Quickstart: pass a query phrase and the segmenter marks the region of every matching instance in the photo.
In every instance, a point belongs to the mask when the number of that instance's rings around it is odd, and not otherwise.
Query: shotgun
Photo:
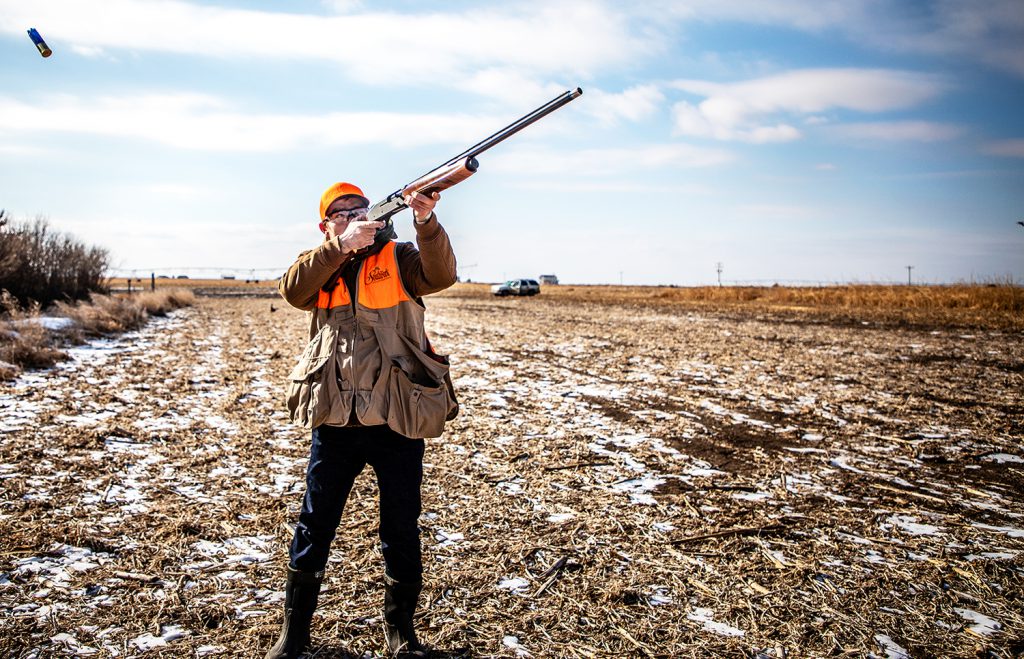
[[[580,87],[564,93],[505,127],[379,201],[370,208],[366,217],[366,221],[383,221],[386,225],[376,231],[375,242],[390,240],[396,236],[391,217],[408,207],[403,199],[414,192],[429,194],[449,188],[465,180],[479,169],[479,163],[476,157],[526,127],[567,104],[584,93]]]

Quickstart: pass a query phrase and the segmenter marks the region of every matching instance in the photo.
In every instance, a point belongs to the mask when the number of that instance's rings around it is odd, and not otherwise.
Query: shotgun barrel
[[[578,87],[574,90],[567,91],[539,108],[524,116],[453,158],[442,166],[448,165],[466,156],[474,157],[489,149],[542,118],[564,106],[582,94],[582,89]]]
[[[476,157],[530,125],[564,106],[582,94],[583,90],[578,88],[567,91],[457,155],[389,195],[368,209],[367,221],[385,221],[385,226],[378,230],[376,240],[389,240],[395,236],[391,217],[408,206],[403,199],[414,192],[429,194],[449,188],[467,179],[479,169],[479,163]]]

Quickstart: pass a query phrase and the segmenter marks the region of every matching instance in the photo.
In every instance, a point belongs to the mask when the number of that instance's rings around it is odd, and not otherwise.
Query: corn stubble
[[[478,288],[463,286],[427,299],[429,330],[436,349],[450,354],[463,412],[440,439],[428,441],[422,527],[427,579],[419,624],[422,638],[452,656],[549,657],[862,656],[904,649],[915,656],[1011,656],[1024,636],[1024,557],[1021,437],[1024,432],[1024,346],[1018,329],[955,326],[845,311],[838,316],[732,305],[647,304],[648,297],[548,287],[535,299],[494,299]],[[103,360],[76,360],[73,374],[39,386],[5,384],[0,399],[16,397],[27,422],[0,405],[6,529],[0,541],[0,604],[9,612],[0,623],[0,637],[11,656],[56,655],[84,646],[134,655],[158,637],[168,655],[260,656],[278,631],[289,529],[301,500],[308,438],[283,417],[282,385],[305,340],[305,315],[284,308],[271,315],[266,299],[200,298],[194,306],[145,325],[124,349]],[[312,636],[318,658],[380,653],[381,560],[377,546],[376,485],[369,471],[358,480],[339,530]]]

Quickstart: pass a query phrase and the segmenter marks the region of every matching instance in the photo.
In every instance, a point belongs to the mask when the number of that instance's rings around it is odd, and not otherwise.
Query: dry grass
[[[1024,327],[1024,288],[1010,283],[936,286],[852,285],[816,287],[712,287],[605,286],[551,285],[542,287],[542,296],[573,302],[588,302],[617,305],[681,306],[697,309],[716,309],[741,311],[760,310],[810,316],[842,317],[851,320],[893,321],[906,323],[1017,329]],[[458,297],[490,296],[487,284],[459,284],[446,294]]]
[[[0,319],[7,319],[0,321],[0,381],[10,380],[17,376],[22,368],[46,368],[65,358],[65,354],[55,347],[53,338],[48,330],[39,324],[31,320],[39,314],[38,304],[23,309],[7,290],[1,290],[0,295]]]
[[[549,289],[531,299],[495,299],[485,294],[429,298],[429,331],[437,349],[450,354],[463,413],[427,446],[421,525],[427,576],[419,621],[422,639],[453,657],[499,658],[536,657],[901,657],[890,641],[914,657],[1007,658],[1020,654],[1024,632],[1023,458],[1024,348],[1020,332],[968,332],[841,323],[776,322],[776,313],[742,305],[734,313],[672,306],[565,302]],[[305,346],[308,318],[257,299],[200,298],[194,309],[149,323],[140,334],[76,361],[60,377],[0,387],[0,475],[7,490],[0,556],[0,657],[72,656],[84,645],[100,656],[140,656],[146,639],[169,637],[146,657],[260,657],[275,640],[281,620],[288,543],[303,493],[309,434],[287,424],[281,396],[296,354]],[[313,630],[313,657],[381,657],[377,483],[369,469],[356,482],[335,541]],[[997,628],[977,626],[978,615],[990,617]]]
[[[99,336],[133,330],[142,326],[150,316],[163,316],[168,312],[194,303],[195,297],[191,290],[172,289],[170,290],[154,291],[131,296],[93,296],[88,303],[57,303],[56,308],[58,315],[68,317],[74,321],[76,329],[85,336]]]
[[[30,322],[20,322],[16,327],[0,327],[0,381],[12,379],[23,369],[47,368],[66,358],[65,354],[55,346],[54,338],[48,330],[41,325]]]
[[[156,289],[190,289],[213,288],[244,288],[248,289],[259,288],[276,288],[278,279],[274,278],[257,280],[235,279],[199,279],[195,278],[185,279],[168,278],[163,280],[158,278],[154,281]],[[130,279],[132,291],[138,291],[149,290],[151,286],[151,280],[147,277]],[[129,278],[110,278],[107,283],[110,288],[116,290],[124,290],[129,287]]]
[[[97,337],[134,330],[143,326],[150,316],[165,316],[169,311],[193,304],[196,298],[190,290],[178,289],[152,292],[129,297],[93,295],[88,302],[58,303],[54,306],[55,315],[72,319],[71,326],[58,330],[49,330],[39,321],[40,313],[39,308],[21,309],[8,298],[3,304],[7,320],[0,323],[0,381],[14,379],[22,369],[48,368],[67,357],[59,348],[60,343],[82,341],[87,337]]]
[[[542,295],[571,302],[590,302],[615,305],[624,304],[689,307],[699,309],[717,308],[740,311],[755,309],[807,316],[843,317],[849,319],[927,324],[1017,329],[1024,328],[1024,288],[1011,282],[936,286],[872,285],[867,284],[807,287],[765,286],[696,287],[585,285],[548,285],[542,287]],[[156,279],[156,290],[195,290],[214,294],[206,289],[230,289],[234,292],[268,292],[277,286],[276,278],[256,281],[215,279]],[[460,283],[440,295],[447,297],[490,297],[490,283]],[[128,279],[111,279],[108,285],[117,290],[127,289]],[[149,288],[149,279],[134,279],[133,290]]]
[[[195,304],[195,295],[191,290],[185,289],[164,289],[166,290],[154,291],[140,294],[131,298],[132,302],[142,307],[150,316],[164,316],[170,311]]]
[[[85,336],[99,336],[133,330],[143,326],[148,316],[146,310],[129,298],[110,296],[93,296],[88,303],[58,303],[55,310],[58,315],[70,318],[74,321],[75,329]]]

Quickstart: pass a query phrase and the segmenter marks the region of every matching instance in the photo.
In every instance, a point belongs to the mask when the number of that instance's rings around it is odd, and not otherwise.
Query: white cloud
[[[959,126],[947,123],[923,121],[893,121],[889,122],[876,122],[854,123],[833,127],[832,131],[844,138],[856,140],[897,141],[929,142],[946,141],[956,138],[963,133],[963,129]]]
[[[948,57],[960,57],[978,61],[1024,78],[1024,13],[1019,0],[987,0],[983,3],[972,0],[944,0],[925,4],[908,12],[899,0],[877,4],[859,19],[842,26],[854,40],[884,51],[905,52]]]
[[[738,206],[735,210],[738,217],[752,219],[789,220],[802,220],[820,218],[825,214],[822,210],[814,207],[789,204],[773,204],[764,203]]]
[[[565,193],[622,193],[640,195],[660,195],[673,198],[714,195],[718,191],[711,186],[696,183],[671,185],[657,184],[652,184],[636,181],[616,181],[585,179],[573,181],[561,179],[546,178],[524,182],[517,186],[522,189],[537,190],[549,190]]]
[[[1008,139],[1004,140],[992,141],[983,145],[982,150],[985,154],[1007,157],[1024,158],[1024,139]]]
[[[96,46],[71,45],[71,51],[83,57],[90,58],[97,58],[106,56],[107,54],[103,48]]]
[[[727,2],[716,0],[649,0],[642,11],[656,20],[670,18],[686,21],[733,21],[747,23],[790,26],[798,29],[815,31],[843,24],[860,16],[863,12],[864,0],[774,0],[768,3],[761,0],[731,0]]]
[[[1024,78],[1024,14],[1019,0],[947,0],[909,5],[902,0],[743,0],[648,0],[636,12],[649,20],[684,25],[705,22],[730,22],[778,26],[814,33],[832,30],[859,45],[886,52],[914,53],[935,56],[968,58]]]
[[[322,0],[322,5],[334,13],[343,14],[350,13],[363,8],[365,3],[360,0]]]
[[[188,183],[160,182],[132,186],[130,190],[125,190],[126,193],[139,194],[146,196],[150,196],[175,199],[176,201],[189,200],[198,200],[215,196],[215,190]]]
[[[839,109],[863,112],[881,112],[912,107],[941,93],[948,85],[940,78],[933,75],[905,71],[873,69],[808,69],[787,72],[766,77],[734,83],[720,83],[698,80],[676,80],[669,87],[706,98],[695,105],[681,100],[673,108],[675,134],[759,143],[788,141],[800,138],[800,131],[784,121],[772,120],[775,115],[814,115],[828,110]]]
[[[504,105],[524,108],[528,105],[539,105],[567,90],[562,86],[551,83],[544,84],[518,70],[508,67],[488,67],[468,74],[453,84],[456,88],[482,96]]]
[[[21,25],[44,25],[52,47],[59,49],[64,43],[91,49],[171,52],[195,57],[290,59],[316,59],[337,62],[346,75],[368,84],[387,85],[397,79],[406,84],[453,85],[467,84],[480,70],[513,68],[522,76],[552,78],[585,78],[653,54],[661,48],[659,36],[648,31],[633,31],[629,20],[601,3],[576,1],[554,3],[528,2],[462,10],[397,13],[390,11],[355,11],[359,6],[343,2],[344,15],[317,15],[215,7],[177,0],[138,2],[131,0],[106,0],[103,20],[96,20],[95,6],[75,0],[54,0],[30,5],[18,0],[0,0],[0,11],[5,17],[0,31],[22,31]]]
[[[708,149],[685,144],[656,144],[630,148],[589,149],[572,151],[522,147],[505,151],[489,161],[488,166],[496,171],[515,173],[528,176],[573,175],[577,177],[627,175],[632,176],[636,171],[670,167],[702,168],[718,166],[732,161],[734,157],[730,152],[718,149]]]
[[[492,117],[448,114],[424,114],[385,112],[340,112],[316,115],[278,114],[247,114],[233,108],[224,100],[214,96],[184,93],[84,99],[67,95],[44,98],[33,104],[0,96],[0,132],[11,134],[41,132],[74,133],[145,139],[181,149],[253,152],[283,151],[305,146],[383,143],[403,147],[439,143],[471,143],[501,127],[499,121]],[[341,132],[337,126],[347,126]]]
[[[611,93],[598,89],[587,90],[587,102],[583,105],[582,110],[598,119],[601,124],[607,127],[616,125],[621,121],[635,122],[647,118],[657,111],[665,100],[664,95],[654,83],[631,87],[619,93]]]

